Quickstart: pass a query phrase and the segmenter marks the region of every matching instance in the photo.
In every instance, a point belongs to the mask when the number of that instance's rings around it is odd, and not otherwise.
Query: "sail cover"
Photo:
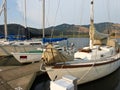
[[[50,42],[48,43],[52,42],[55,42],[65,40],[67,40],[67,38],[43,38],[43,43]]]
[[[94,35],[94,39],[96,40],[100,40],[107,39],[108,38],[108,34],[104,34],[99,32],[95,30]]]
[[[48,44],[45,51],[44,51],[42,55],[42,59],[43,59],[45,63],[51,65],[49,64],[54,64],[58,62],[63,62],[67,61],[67,57],[66,57],[60,52],[55,48],[51,45],[53,44]]]

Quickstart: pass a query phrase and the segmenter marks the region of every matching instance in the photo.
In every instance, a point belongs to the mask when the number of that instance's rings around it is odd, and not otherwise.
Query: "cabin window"
[[[99,46],[98,49],[100,52],[102,50]]]
[[[30,43],[30,45],[41,45],[41,43]]]
[[[104,55],[101,55],[101,57],[104,57]]]
[[[24,45],[24,43],[20,43],[20,45]]]
[[[27,56],[20,56],[20,59],[27,59]]]
[[[111,55],[113,55],[113,49],[111,52]]]

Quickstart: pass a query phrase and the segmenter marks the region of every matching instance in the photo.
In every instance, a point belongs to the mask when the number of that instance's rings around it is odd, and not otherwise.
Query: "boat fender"
[[[117,48],[116,51],[116,53],[119,53],[120,52],[120,48]]]
[[[48,71],[44,69],[45,64],[43,60],[42,61],[40,65],[40,71],[45,72],[46,72]]]

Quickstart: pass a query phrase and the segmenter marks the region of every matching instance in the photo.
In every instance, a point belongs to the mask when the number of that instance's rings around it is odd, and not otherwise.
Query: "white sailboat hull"
[[[51,67],[47,66],[49,67],[46,67],[47,72],[51,80],[56,80],[62,78],[62,76],[67,75],[71,75],[78,78],[78,79],[77,83],[80,84],[81,84],[95,80],[103,77],[107,75],[108,75],[113,72],[120,67],[120,53],[119,55],[119,59],[118,56],[114,57],[114,61],[113,58],[108,59],[110,60],[106,60],[102,61],[104,60],[97,62],[92,62],[80,63],[69,65],[65,65],[67,66],[62,65],[57,67],[58,66]],[[54,78],[57,77],[56,79]]]
[[[21,63],[25,63],[32,62],[40,61],[41,59],[41,57],[42,53],[12,53],[12,54],[15,58],[15,59]]]
[[[19,46],[9,45],[3,45],[5,46],[0,46],[0,56],[6,56],[11,55],[11,52],[22,52],[36,50],[38,48],[40,48],[40,45],[34,45],[36,46],[28,45]]]

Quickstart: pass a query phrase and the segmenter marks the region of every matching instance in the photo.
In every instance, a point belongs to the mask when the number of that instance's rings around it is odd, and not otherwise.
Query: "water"
[[[120,68],[111,74],[107,76],[97,80],[84,84],[80,85],[78,85],[78,90],[120,90]],[[31,86],[31,90],[51,90],[49,88],[50,80],[47,74],[48,73],[46,73],[42,75],[37,77],[36,78],[34,82],[32,88]]]
[[[88,83],[81,85],[78,86],[78,90],[120,90],[120,67],[118,70],[107,76],[102,78]]]
[[[97,80],[91,82],[85,83],[87,84],[78,85],[78,90],[120,90],[120,68],[111,74],[107,76]],[[31,86],[31,90],[49,90],[50,79],[49,78],[47,74],[48,73],[46,73],[42,75],[37,77],[36,78],[34,82],[32,88]],[[84,46],[88,46],[89,40],[88,38],[79,38],[81,39],[77,38],[71,38],[67,41],[69,41],[68,43],[71,42],[75,44],[75,46],[77,49],[82,47]],[[66,41],[64,41],[59,44],[63,45],[67,44]],[[120,42],[120,38],[118,41]]]
[[[69,47],[71,43],[74,43],[76,49],[83,47],[88,46],[89,42],[89,38],[69,38],[66,42],[65,40],[60,43],[61,47],[62,46],[66,45],[67,47],[67,43]]]

